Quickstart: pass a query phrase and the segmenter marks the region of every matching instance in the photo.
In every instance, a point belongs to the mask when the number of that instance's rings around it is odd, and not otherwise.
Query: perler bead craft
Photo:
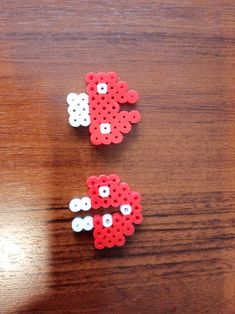
[[[95,248],[100,249],[107,248],[111,248],[115,246],[123,246],[125,243],[125,236],[130,236],[135,232],[134,224],[140,224],[143,219],[142,213],[141,198],[140,194],[131,190],[128,184],[124,182],[120,182],[119,176],[112,174],[108,176],[102,174],[98,177],[94,176],[90,176],[87,181],[88,190],[89,197],[85,197],[81,199],[77,198],[72,199],[69,205],[71,212],[88,211],[92,208],[101,210],[103,214],[102,215],[86,216],[84,218],[78,217],[74,218],[72,222],[72,228],[74,232],[79,232],[83,230],[88,231],[93,229],[94,243]],[[120,209],[120,213],[117,212],[112,214],[109,210],[111,206]]]
[[[73,93],[68,94],[67,98],[69,118],[70,125],[74,127],[84,126],[85,127],[89,126],[90,136],[91,142],[95,145],[105,144],[106,145],[113,143],[120,143],[123,139],[123,135],[131,132],[132,124],[139,123],[141,116],[139,112],[135,110],[127,111],[120,111],[120,105],[124,104],[128,104],[132,105],[136,103],[139,98],[139,96],[137,92],[133,90],[128,90],[128,84],[124,81],[119,81],[116,72],[100,73],[95,73],[91,72],[86,75],[87,93],[83,93],[79,94]]]

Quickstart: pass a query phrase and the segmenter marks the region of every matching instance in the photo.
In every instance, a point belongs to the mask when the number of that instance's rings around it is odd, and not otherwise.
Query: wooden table
[[[235,314],[235,110],[234,84],[235,80],[235,4],[233,0],[215,1],[142,1],[102,1],[63,1],[35,0],[13,1],[2,0],[0,4],[0,88],[1,110],[0,123],[1,161],[0,238],[0,313],[128,313],[196,313]],[[144,221],[123,248],[99,251],[94,249],[92,233],[74,234],[71,229],[71,221],[75,215],[68,210],[68,204],[72,197],[87,195],[86,178],[90,175],[98,175],[104,173],[116,173],[143,197]],[[68,123],[66,96],[70,91],[81,92],[85,90],[85,73],[116,70],[121,78],[142,95],[137,107],[142,114],[142,122],[133,128],[122,144],[98,148],[90,145],[88,129],[73,129]]]

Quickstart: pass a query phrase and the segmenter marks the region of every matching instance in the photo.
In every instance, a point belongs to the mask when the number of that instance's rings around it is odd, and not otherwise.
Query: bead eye
[[[110,188],[107,186],[103,186],[99,187],[99,195],[102,197],[108,197],[110,194]]]
[[[108,87],[106,83],[99,83],[97,86],[97,90],[98,94],[106,94],[108,90]]]
[[[104,214],[106,215],[103,215],[102,219],[102,223],[104,227],[108,227],[112,226],[113,221],[112,220],[112,215],[108,214]]]
[[[111,128],[110,123],[101,123],[100,126],[100,130],[101,134],[110,134],[111,132]]]
[[[126,205],[121,205],[120,208],[121,213],[124,215],[130,215],[132,211],[132,207],[128,204],[124,204]]]

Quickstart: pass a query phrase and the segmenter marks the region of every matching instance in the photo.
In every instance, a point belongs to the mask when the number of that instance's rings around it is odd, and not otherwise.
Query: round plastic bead
[[[130,195],[128,194],[130,193],[122,193],[122,196],[120,196],[120,200],[121,204],[129,204],[131,199]]]
[[[78,115],[81,111],[79,107],[79,103],[78,105],[72,104],[73,105],[69,105],[67,110],[70,116],[71,115]]]
[[[94,244],[96,249],[102,249],[106,246],[105,245],[102,240],[95,240]]]
[[[75,93],[71,93],[67,95],[67,103],[70,105],[78,105],[79,103],[79,96]]]
[[[102,137],[102,144],[107,145],[109,145],[112,141],[112,136],[109,135],[111,134],[102,134],[101,139]]]
[[[81,210],[82,209],[81,204],[81,199],[77,198],[75,198],[71,200],[69,204],[69,209],[73,212],[77,212]]]
[[[80,104],[88,104],[88,100],[89,100],[88,94],[84,93],[80,93],[79,95],[78,93],[78,99]]]
[[[93,197],[91,201],[92,208],[96,209],[100,208],[102,204],[101,199],[102,198],[97,197]]]
[[[90,116],[88,115],[84,115],[86,116],[81,117],[80,122],[82,126],[86,127],[90,125]]]
[[[89,178],[88,176],[87,182],[87,186],[90,187],[96,185],[98,182],[98,177],[94,176],[90,176]]]
[[[120,206],[120,210],[123,215],[130,215],[132,211],[132,207],[128,204],[125,204]]]
[[[139,94],[135,91],[133,90],[129,90],[127,93],[127,99],[128,103],[133,104],[137,102],[139,98]]]
[[[141,201],[141,197],[139,193],[138,192],[134,192],[134,190],[131,194],[131,198],[132,202],[137,203],[139,203]]]
[[[138,123],[141,119],[141,116],[139,112],[135,110],[133,110],[129,112],[129,121],[134,124],[134,123]]]
[[[107,208],[109,208],[111,204],[111,199],[108,197],[104,198],[102,200],[102,207]]]
[[[110,178],[110,182],[116,183],[116,184],[120,183],[120,177],[119,176],[115,174],[112,174],[108,177]]]
[[[110,134],[111,132],[111,128],[110,123],[101,123],[100,126],[100,130],[101,134]]]
[[[91,84],[87,85],[86,89],[87,93],[91,96],[95,96],[97,93],[97,85],[92,83],[89,83]]]
[[[112,217],[113,221],[113,225],[116,226],[114,227],[121,226],[122,221],[122,217],[120,213],[114,213]]]
[[[114,72],[108,72],[107,74],[108,82],[112,84],[112,83],[116,83],[116,82],[118,78],[116,73]]]
[[[81,124],[80,117],[77,115],[70,115],[69,120],[69,124],[73,127],[79,127]]]
[[[107,248],[111,248],[115,245],[115,241],[113,237],[111,236],[107,236],[105,240],[105,245]]]
[[[73,219],[72,224],[72,228],[74,232],[81,232],[83,229],[83,219],[79,217],[77,217]]]
[[[94,132],[91,136],[91,142],[95,145],[100,145],[102,143],[102,139],[100,134],[96,134]]]
[[[97,86],[97,90],[98,94],[106,94],[108,90],[108,87],[106,83],[98,83]]]
[[[110,177],[106,175],[100,175],[98,179],[99,184],[108,185],[106,184],[110,181]]]
[[[95,215],[93,218],[93,223],[95,228],[97,229],[101,229],[102,227],[102,217],[99,215]]]
[[[125,134],[129,133],[131,129],[131,125],[128,121],[124,120],[122,120],[119,124],[119,128],[120,132],[124,133]]]
[[[105,214],[104,216],[103,214],[102,220],[103,226],[106,227],[110,227],[112,224],[112,215],[110,214]]]
[[[132,218],[133,216],[133,221],[135,224],[139,224],[143,221],[143,217],[141,213],[133,213],[133,214]]]
[[[97,81],[97,74],[93,72],[89,72],[88,74],[87,72],[85,79],[87,83],[96,83]]]
[[[116,245],[119,246],[123,246],[125,243],[125,238],[123,235],[116,238]]]
[[[123,233],[128,236],[131,236],[134,232],[135,230],[133,225],[132,224],[128,224],[126,223],[124,227]]]
[[[132,212],[137,213],[142,211],[142,207],[141,204],[133,204],[133,208],[132,206],[133,210],[134,211]]]
[[[126,93],[128,89],[128,85],[127,82],[123,81],[119,81],[116,85],[117,90],[122,93]]]
[[[97,76],[98,82],[99,83],[103,83],[104,81],[104,83],[108,82],[108,77],[106,73],[104,72],[100,72],[100,74],[99,72]]]
[[[120,104],[124,104],[128,102],[126,101],[128,101],[127,94],[123,92],[122,92],[118,94],[117,100]]]
[[[83,227],[85,231],[89,231],[93,229],[93,218],[91,216],[87,216],[83,218]]]
[[[81,200],[81,206],[82,210],[87,211],[91,209],[91,199],[88,197],[83,197]]]
[[[128,184],[124,182],[121,182],[120,184],[120,188],[122,192],[121,191],[122,195],[124,193],[130,193],[130,188]]]
[[[123,135],[119,132],[113,132],[112,135],[112,142],[115,144],[121,143],[123,139]]]
[[[99,188],[99,196],[103,198],[106,197],[108,197],[110,194],[110,188],[107,186],[102,186],[100,187]]]

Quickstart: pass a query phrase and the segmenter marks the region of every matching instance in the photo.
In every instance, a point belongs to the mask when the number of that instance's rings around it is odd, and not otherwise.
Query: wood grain
[[[235,4],[233,0],[215,1],[178,1],[174,0],[158,1],[121,1],[101,0],[97,1],[1,0],[0,7],[0,95],[1,106],[0,127],[1,164],[0,189],[0,313],[206,313],[235,314],[235,94]],[[85,183],[87,176],[116,172],[143,196],[144,221],[124,247],[100,252],[94,249],[92,233],[77,236],[71,232],[71,221],[74,216],[68,209],[70,198],[87,194]],[[120,145],[98,148],[90,145],[88,130],[74,130],[68,125],[65,98],[70,91],[84,92],[84,76],[88,71],[117,71],[120,77],[141,94],[137,107],[142,113],[142,121]]]

